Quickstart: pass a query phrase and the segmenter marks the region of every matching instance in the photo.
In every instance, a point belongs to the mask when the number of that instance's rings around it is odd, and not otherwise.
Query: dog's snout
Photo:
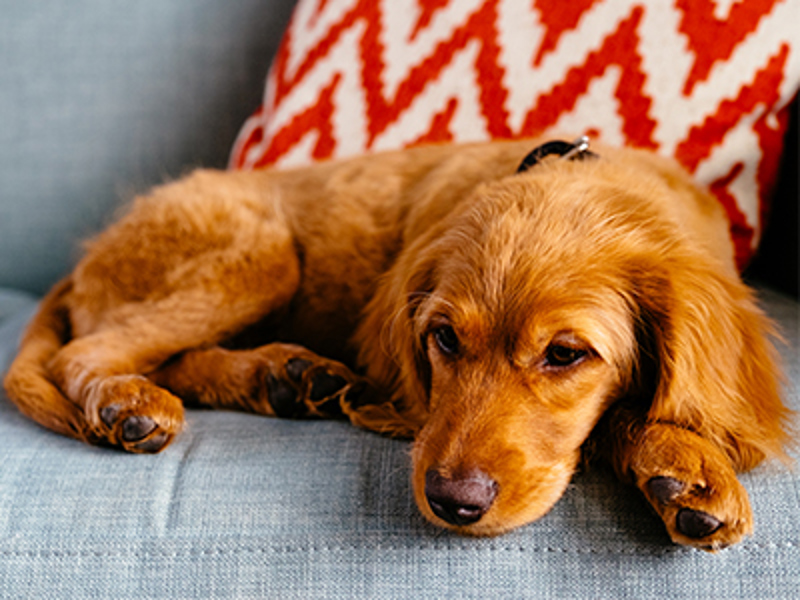
[[[425,481],[425,494],[431,510],[439,517],[450,524],[460,526],[467,525],[477,522],[488,511],[495,499],[498,489],[498,483],[481,470],[471,470],[463,476],[450,478],[443,475],[435,469],[431,469],[426,472]]]

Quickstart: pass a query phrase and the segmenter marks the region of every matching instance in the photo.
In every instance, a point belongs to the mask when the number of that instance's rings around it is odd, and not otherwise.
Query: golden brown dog
[[[541,146],[542,139],[458,147],[435,146],[282,172],[199,172],[137,199],[126,216],[92,241],[74,272],[50,293],[31,324],[4,384],[21,411],[48,428],[93,443],[116,445],[133,452],[159,452],[182,430],[183,401],[286,417],[346,415],[354,424],[392,435],[413,436],[413,487],[420,510],[432,522],[470,535],[496,534],[541,517],[565,491],[586,440],[646,496],[676,542],[713,550],[738,541],[753,528],[748,496],[734,474],[772,456],[784,457],[788,412],[781,400],[771,327],[736,274],[724,213],[713,198],[693,184],[680,168],[643,151],[599,148],[593,154],[569,144]]]

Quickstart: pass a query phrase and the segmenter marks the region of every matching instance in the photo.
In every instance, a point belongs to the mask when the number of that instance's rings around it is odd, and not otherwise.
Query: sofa
[[[464,538],[432,527],[417,512],[409,487],[409,443],[358,430],[343,422],[279,420],[237,413],[188,410],[186,431],[166,450],[158,455],[135,455],[86,445],[51,433],[28,420],[0,392],[0,598],[616,598],[799,598],[800,586],[800,473],[769,463],[741,476],[753,502],[755,534],[735,547],[712,554],[673,545],[642,497],[600,466],[578,472],[561,500],[539,521],[497,538]],[[80,254],[80,240],[101,229],[135,193],[199,166],[224,168],[239,126],[260,102],[266,68],[292,11],[292,0],[139,0],[120,4],[96,0],[0,1],[0,341],[0,376],[13,358],[19,337],[43,293],[70,269]],[[759,256],[746,273],[767,312],[779,325],[786,342],[779,347],[787,370],[786,399],[797,410],[800,377],[797,281],[797,111],[796,104],[771,219]]]

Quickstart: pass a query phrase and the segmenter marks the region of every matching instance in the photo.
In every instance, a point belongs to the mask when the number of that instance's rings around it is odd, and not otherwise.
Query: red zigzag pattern
[[[746,72],[736,71],[738,91],[723,96],[692,123],[676,126],[680,131],[672,144],[659,138],[658,132],[669,131],[674,125],[654,111],[655,100],[668,107],[672,100],[648,85],[648,70],[671,66],[647,63],[645,12],[657,10],[653,6],[624,0],[473,0],[474,7],[455,27],[438,20],[457,0],[417,0],[407,9],[409,53],[413,44],[431,30],[440,36],[428,52],[407,68],[391,94],[387,92],[386,6],[387,0],[318,0],[309,14],[307,0],[301,0],[270,72],[264,104],[243,128],[232,155],[232,168],[257,168],[279,163],[305,140],[314,139],[308,158],[323,159],[340,155],[342,133],[336,131],[335,118],[340,102],[356,92],[342,89],[347,73],[358,72],[359,100],[364,105],[364,151],[372,149],[432,86],[440,84],[444,72],[469,48],[474,50],[473,76],[483,133],[462,133],[453,122],[464,101],[457,89],[427,112],[426,122],[416,123],[417,132],[399,145],[469,138],[506,138],[537,135],[552,128],[590,94],[592,86],[616,67],[621,72],[613,92],[623,142],[672,155],[693,172],[703,175],[730,215],[740,263],[747,261],[759,234],[762,217],[758,210],[747,209],[747,202],[758,204],[758,197],[746,199],[734,183],[748,174],[747,159],[713,169],[704,167],[734,129],[745,123],[751,137],[757,139],[754,184],[762,197],[761,213],[775,175],[787,116],[785,108],[800,79],[797,51],[790,42],[790,24],[800,22],[800,3],[789,0],[743,0],[731,6],[724,20],[712,0],[678,0],[672,8],[677,32],[671,32],[684,46],[674,49],[676,57],[686,57],[687,72],[676,71],[675,102],[691,100],[700,89],[706,96],[714,72],[734,57],[744,44],[754,44],[760,27],[780,25],[787,34],[780,40],[771,35],[766,59]],[[501,45],[516,36],[531,37],[538,34],[540,42],[529,58],[531,79],[549,59],[563,62],[561,81],[537,91],[515,129],[510,108],[509,79]],[[577,50],[563,59],[567,38],[587,23],[593,11],[612,10],[616,20],[606,20],[604,32],[588,52]],[[359,65],[325,64],[337,48],[355,39]],[[527,25],[521,20],[510,33],[499,12],[510,7],[531,18]],[[314,78],[320,79],[313,96],[295,94]],[[310,32],[326,18],[331,21],[314,42]],[[586,123],[587,132],[596,134],[595,123]]]

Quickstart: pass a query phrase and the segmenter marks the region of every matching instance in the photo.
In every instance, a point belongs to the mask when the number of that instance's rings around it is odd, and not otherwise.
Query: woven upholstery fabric
[[[757,530],[752,538],[715,556],[674,546],[639,494],[600,468],[578,474],[553,510],[537,522],[494,539],[463,538],[432,527],[419,516],[409,488],[409,443],[387,439],[340,422],[288,421],[220,411],[188,411],[188,429],[162,454],[139,456],[90,446],[47,432],[24,418],[0,395],[0,598],[278,598],[282,599],[381,598],[509,598],[607,598],[617,600],[640,598],[799,598],[800,589],[800,477],[770,464],[742,477],[753,502]],[[2,375],[36,302],[0,288],[0,363]],[[798,303],[776,294],[765,293],[766,307],[794,341],[784,352],[795,390],[800,380],[797,351]],[[788,397],[794,408],[800,408],[795,391]]]
[[[140,0],[122,3],[103,0],[40,0],[36,2],[0,1],[0,237],[0,285],[41,293],[69,269],[79,255],[79,241],[107,224],[116,208],[151,186],[182,175],[194,166],[224,167],[239,127],[258,100],[266,70],[262,57],[273,53],[293,6],[293,0]]]
[[[238,168],[304,164],[316,160],[439,141],[467,141],[528,136],[544,132],[586,133],[611,144],[630,144],[674,157],[712,189],[728,211],[740,266],[747,264],[761,234],[770,192],[774,183],[788,114],[786,108],[800,85],[800,48],[797,37],[800,3],[790,0],[684,0],[644,3],[638,0],[353,0],[300,0],[269,75],[262,106],[244,125],[232,153],[231,165]]]

